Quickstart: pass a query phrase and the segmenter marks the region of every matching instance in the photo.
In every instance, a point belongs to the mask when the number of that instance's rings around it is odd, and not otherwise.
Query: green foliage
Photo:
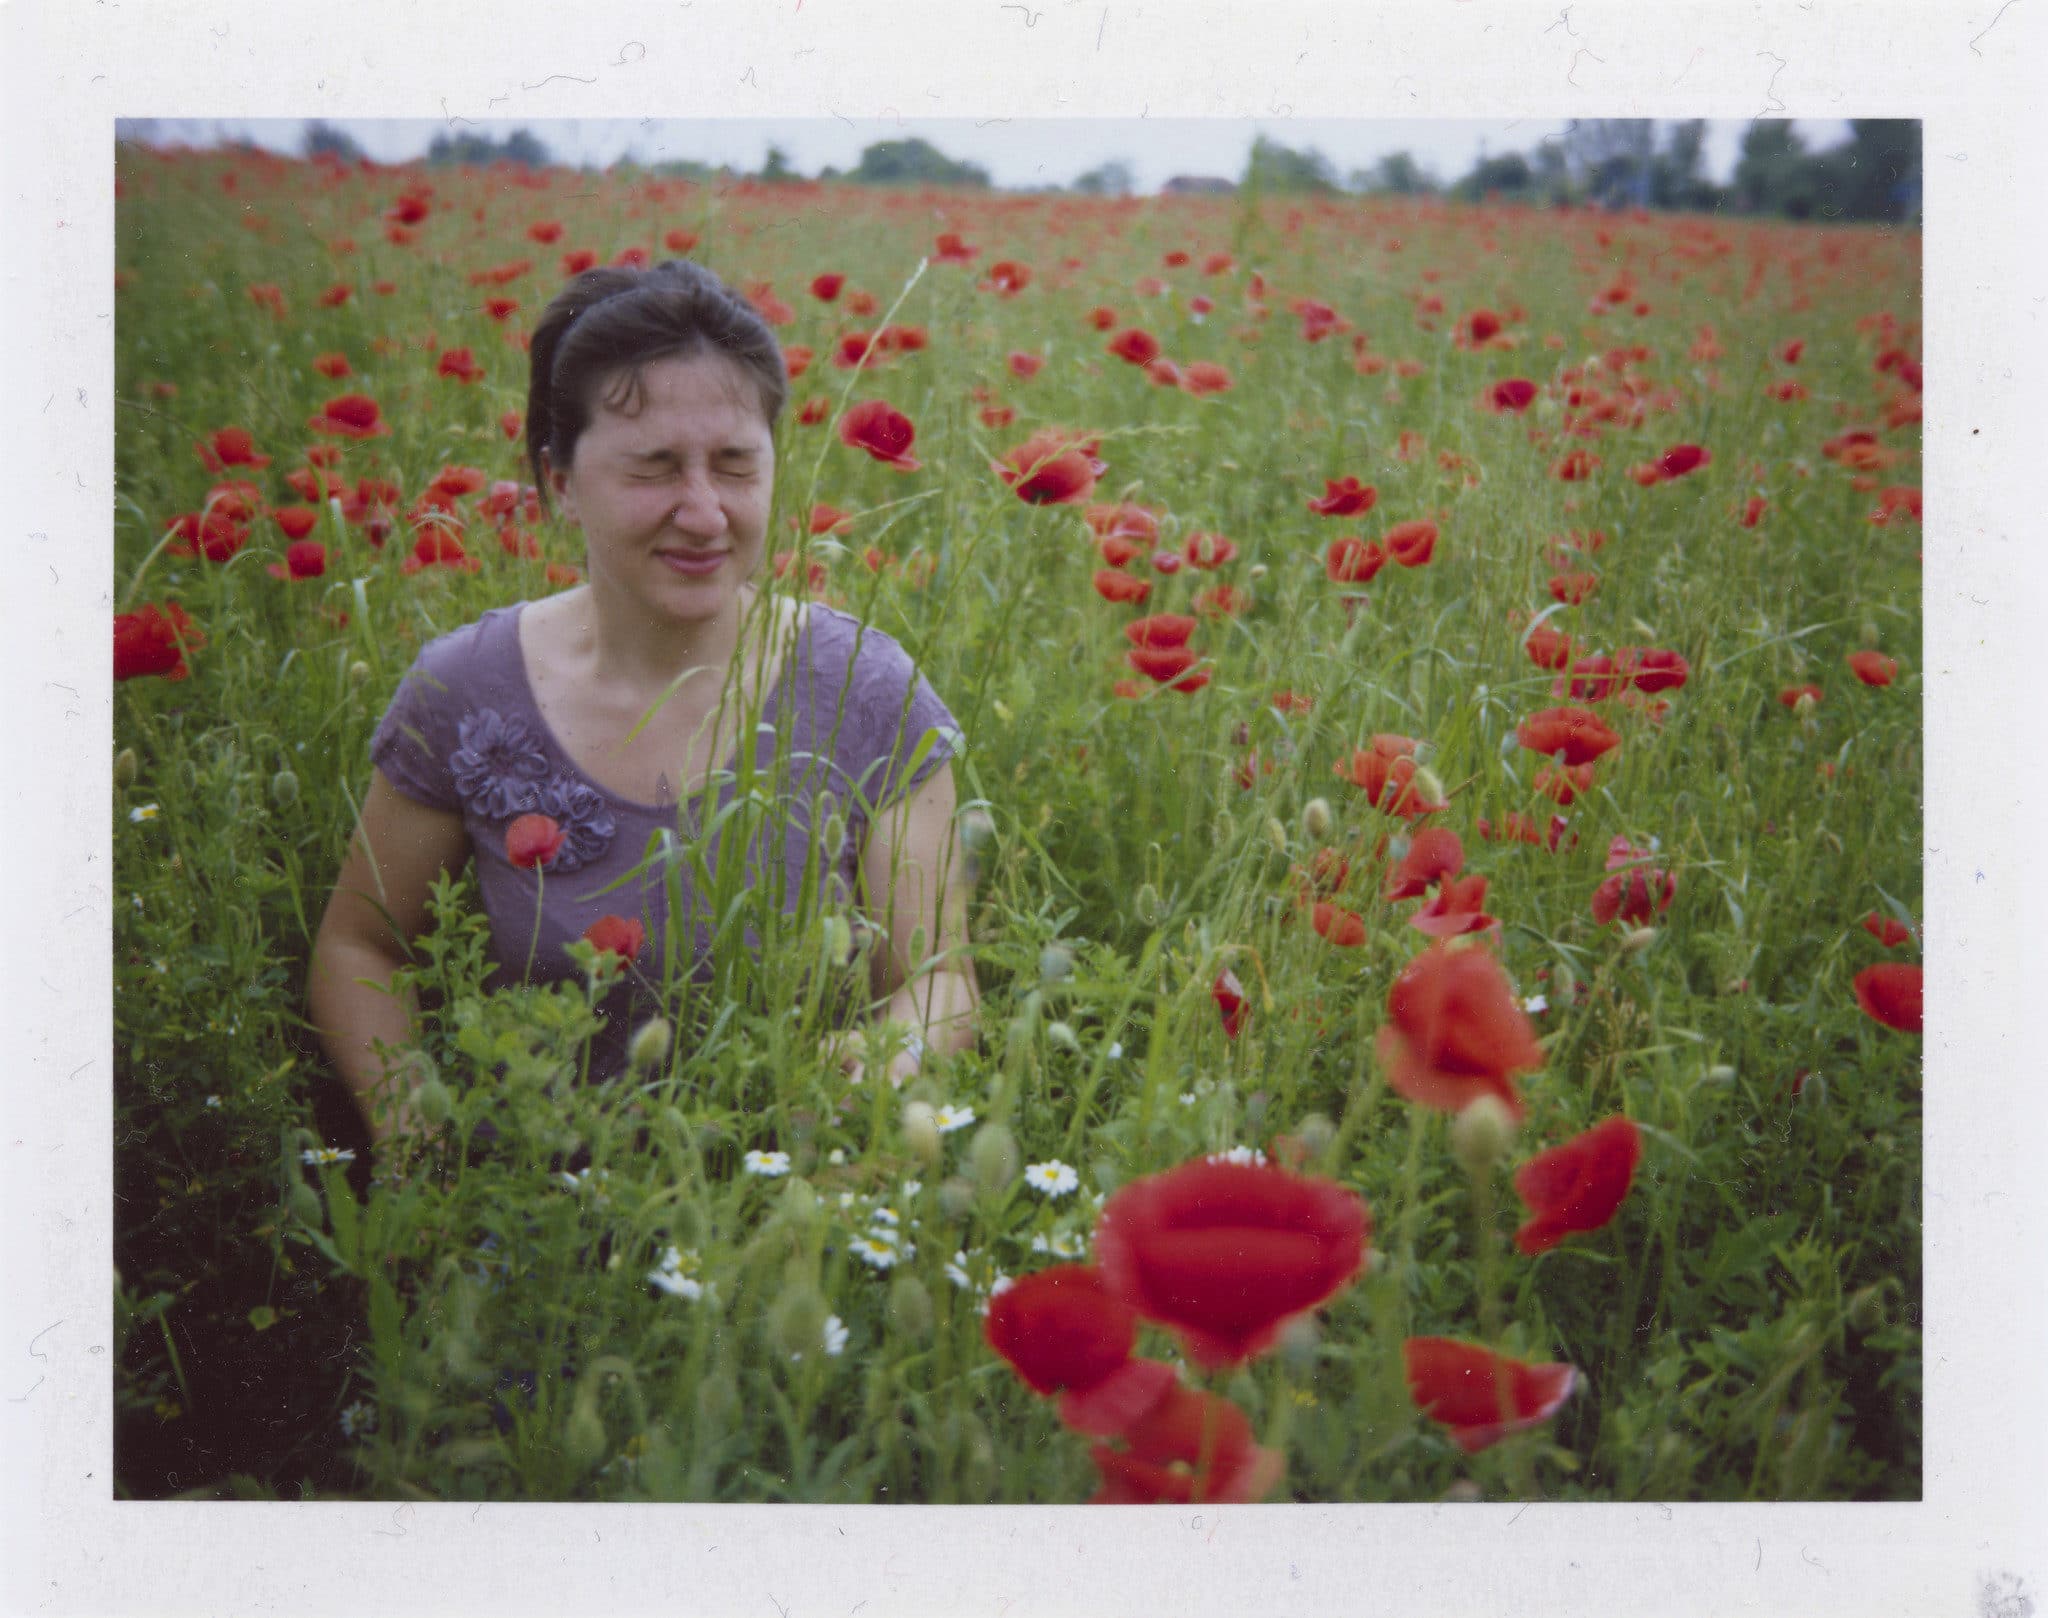
[[[1314,149],[1295,150],[1260,134],[1253,140],[1241,184],[1245,189],[1264,193],[1326,195],[1335,193],[1339,188],[1328,158]]]
[[[876,185],[928,185],[985,189],[990,185],[989,173],[977,165],[951,159],[920,137],[873,142],[862,150],[858,163],[845,176],[856,183]]]

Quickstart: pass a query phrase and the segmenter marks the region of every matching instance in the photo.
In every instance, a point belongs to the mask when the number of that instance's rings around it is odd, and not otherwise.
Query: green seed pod
[[[452,1112],[453,1095],[439,1078],[431,1076],[412,1091],[412,1102],[420,1117],[428,1124],[437,1127],[447,1122]]]
[[[1828,1103],[1828,1084],[1824,1074],[1815,1072],[1809,1075],[1799,1090],[1797,1100],[1801,1107],[1816,1111],[1825,1110]]]
[[[642,1025],[633,1035],[629,1045],[628,1058],[630,1068],[635,1071],[645,1072],[657,1067],[667,1057],[672,1041],[672,1027],[665,1018],[655,1017]]]
[[[1334,1139],[1336,1131],[1333,1122],[1322,1113],[1310,1113],[1303,1117],[1294,1132],[1310,1158],[1320,1157],[1328,1148]]]
[[[1878,1329],[1887,1323],[1887,1312],[1884,1295],[1885,1288],[1882,1282],[1858,1290],[1848,1298],[1846,1313],[1848,1322],[1856,1331],[1867,1333]]]
[[[808,1231],[819,1217],[820,1208],[816,1194],[809,1182],[801,1177],[794,1176],[786,1181],[778,1201],[778,1217],[786,1227],[798,1232]]]
[[[1074,956],[1070,949],[1058,943],[1050,943],[1041,950],[1038,961],[1041,985],[1048,986],[1062,982],[1071,975],[1074,964]]]
[[[563,1432],[562,1449],[567,1459],[580,1470],[595,1466],[607,1452],[608,1442],[604,1424],[596,1409],[596,1388],[592,1385],[579,1390]]]
[[[113,762],[113,783],[117,790],[124,790],[134,783],[139,773],[139,760],[133,747],[125,747],[117,753]]]
[[[1078,1038],[1070,1025],[1063,1021],[1054,1021],[1047,1024],[1045,1032],[1048,1042],[1061,1049],[1078,1054],[1080,1049]]]
[[[970,1145],[968,1155],[970,1173],[980,1194],[991,1199],[1001,1195],[1009,1186],[1019,1171],[1018,1149],[1012,1132],[1002,1124],[992,1122],[979,1129]]]
[[[351,663],[347,671],[348,684],[353,688],[360,688],[371,678],[372,670],[366,662],[358,660]]]
[[[964,1219],[972,1209],[975,1196],[975,1187],[972,1181],[964,1177],[955,1175],[942,1182],[938,1191],[939,1206],[943,1215],[950,1220]]]
[[[295,773],[288,768],[277,771],[271,779],[269,790],[272,803],[280,808],[290,808],[297,803],[299,796],[299,780]]]
[[[833,915],[825,918],[822,924],[824,955],[832,965],[843,968],[850,962],[853,952],[853,933],[849,923],[843,916]]]
[[[1452,1151],[1467,1172],[1476,1178],[1487,1175],[1506,1153],[1514,1138],[1515,1122],[1509,1109],[1496,1096],[1482,1095],[1463,1108],[1453,1120],[1450,1131]]]
[[[828,861],[836,861],[844,848],[847,831],[846,821],[842,814],[835,812],[828,816],[824,826],[821,852]]]
[[[767,1314],[766,1327],[771,1345],[784,1358],[814,1354],[823,1338],[825,1321],[830,1311],[826,1301],[813,1284],[806,1281],[786,1285]]]
[[[318,1193],[301,1179],[293,1183],[287,1196],[287,1206],[292,1215],[314,1230],[324,1229],[325,1219],[324,1205]]]
[[[1133,899],[1133,912],[1140,923],[1148,927],[1157,927],[1165,915],[1165,909],[1157,888],[1150,881],[1140,885]]]
[[[937,1160],[942,1148],[934,1107],[922,1100],[913,1100],[903,1108],[902,1123],[904,1139],[911,1152],[922,1161],[929,1163]]]
[[[934,1306],[929,1292],[921,1281],[912,1275],[904,1274],[897,1277],[889,1288],[888,1309],[891,1326],[896,1335],[911,1343],[921,1343],[929,1337],[934,1325]]]

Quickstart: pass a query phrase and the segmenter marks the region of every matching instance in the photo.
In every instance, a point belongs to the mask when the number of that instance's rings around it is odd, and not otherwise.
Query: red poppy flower
[[[289,540],[304,540],[317,524],[320,513],[310,505],[296,505],[277,509],[272,512],[273,519]]]
[[[888,325],[878,330],[874,336],[875,348],[881,352],[916,352],[927,348],[929,339],[925,328],[920,326]]]
[[[1618,1114],[1525,1162],[1514,1175],[1515,1190],[1533,1215],[1516,1233],[1516,1247],[1529,1256],[1557,1246],[1569,1235],[1597,1230],[1611,1220],[1628,1194],[1641,1153],[1641,1136],[1634,1122]]]
[[[1810,684],[1804,684],[1786,688],[1780,691],[1778,698],[1781,705],[1791,708],[1796,707],[1802,698],[1810,698],[1815,705],[1823,700],[1823,693],[1820,687]]]
[[[1591,710],[1573,707],[1560,707],[1538,711],[1522,721],[1516,732],[1522,747],[1547,756],[1563,753],[1565,764],[1574,766],[1593,762],[1619,745],[1621,739]]]
[[[808,399],[798,412],[797,419],[800,425],[810,426],[822,423],[830,413],[829,401],[821,395]]]
[[[1404,1369],[1412,1398],[1423,1415],[1448,1427],[1453,1440],[1466,1454],[1477,1453],[1509,1435],[1535,1427],[1549,1419],[1569,1396],[1577,1378],[1573,1367],[1559,1363],[1531,1364],[1508,1358],[1480,1345],[1439,1337],[1410,1337],[1403,1342]]]
[[[190,672],[183,657],[204,645],[204,639],[182,607],[174,601],[161,605],[150,603],[134,611],[116,614],[113,623],[114,660],[113,676],[116,681],[155,675],[172,680],[186,679]]]
[[[1522,645],[1530,658],[1539,668],[1558,670],[1565,668],[1572,655],[1572,643],[1569,637],[1553,628],[1545,621],[1537,623],[1528,633]]]
[[[1106,331],[1116,324],[1116,315],[1114,311],[1104,306],[1096,306],[1089,311],[1086,319],[1097,331]]]
[[[819,301],[829,303],[837,299],[846,279],[843,274],[835,272],[827,272],[816,275],[809,284],[809,292]]]
[[[455,379],[467,385],[480,380],[485,373],[476,363],[471,349],[467,345],[442,351],[437,362],[437,375]]]
[[[1659,477],[1665,480],[1676,479],[1710,463],[1712,454],[1700,446],[1692,444],[1679,444],[1665,451],[1655,463]]]
[[[226,563],[243,548],[248,538],[247,525],[232,516],[229,509],[216,505],[201,513],[186,513],[176,518],[172,526],[177,537],[169,548],[172,554],[184,556],[198,555],[217,563]]]
[[[1488,404],[1493,410],[1503,412],[1522,412],[1533,402],[1537,391],[1536,384],[1528,379],[1512,378],[1495,382],[1488,392]]]
[[[1355,536],[1345,536],[1331,542],[1326,551],[1325,563],[1326,575],[1332,582],[1344,584],[1368,584],[1389,559],[1377,542],[1366,542]]]
[[[1587,480],[1602,463],[1600,458],[1584,450],[1575,450],[1569,452],[1551,466],[1551,475],[1560,481],[1573,482]]]
[[[851,516],[832,505],[820,502],[813,505],[808,518],[808,532],[813,535],[834,533],[843,531],[851,525]]]
[[[1308,509],[1323,516],[1354,516],[1370,510],[1377,500],[1376,487],[1361,484],[1354,475],[1337,480],[1326,480],[1326,494],[1308,501]]]
[[[1191,396],[1199,397],[1230,390],[1235,384],[1229,371],[1221,365],[1210,361],[1193,361],[1182,370],[1181,385]]]
[[[1432,521],[1416,519],[1394,524],[1383,536],[1385,548],[1390,558],[1403,567],[1414,568],[1427,564],[1432,558],[1438,535],[1438,526]]]
[[[1014,296],[1031,283],[1032,273],[1029,266],[1014,260],[1005,259],[992,263],[987,272],[987,283],[989,288],[1006,297]]]
[[[1247,1003],[1241,985],[1234,972],[1225,967],[1218,975],[1211,986],[1211,994],[1217,1006],[1226,1038],[1234,1041],[1241,1032]]]
[[[842,443],[864,450],[873,458],[900,471],[917,471],[922,464],[908,453],[916,435],[910,420],[879,399],[853,405],[841,418],[839,432]]]
[[[320,542],[302,539],[289,544],[286,549],[284,562],[267,564],[266,571],[273,577],[282,580],[300,580],[323,576],[327,558],[326,547]]]
[[[1511,1075],[1541,1066],[1544,1055],[1501,967],[1487,950],[1434,944],[1408,965],[1394,983],[1388,1002],[1389,1019],[1379,1035],[1378,1049],[1395,1092],[1420,1105],[1455,1113],[1481,1095],[1495,1095],[1518,1120],[1523,1109]]]
[[[1183,383],[1183,376],[1179,365],[1162,355],[1150,361],[1144,367],[1147,378],[1153,385],[1161,387],[1180,387]]]
[[[1207,670],[1191,672],[1200,658],[1193,650],[1184,646],[1170,647],[1141,647],[1126,653],[1127,662],[1158,684],[1170,684],[1177,690],[1188,694],[1208,684],[1210,676]]]
[[[1619,921],[1639,925],[1649,924],[1670,907],[1675,893],[1675,878],[1666,871],[1638,867],[1609,874],[1595,890],[1590,903],[1591,912],[1596,922],[1605,925]]]
[[[208,471],[218,473],[230,466],[264,467],[270,464],[272,458],[255,450],[251,434],[244,428],[231,425],[218,430],[206,441],[196,446],[197,453]]]
[[[1498,934],[1500,923],[1484,911],[1488,879],[1477,874],[1467,877],[1446,877],[1433,896],[1408,920],[1411,926],[1433,938],[1445,938],[1489,930]]]
[[[645,930],[641,921],[608,914],[598,918],[583,933],[582,938],[601,952],[610,953],[622,962],[629,962],[637,958],[645,942]]]
[[[1099,1443],[1090,1450],[1104,1481],[1090,1504],[1256,1503],[1270,1493],[1285,1474],[1285,1458],[1279,1451],[1257,1446],[1248,1420],[1234,1404],[1218,1395],[1186,1389],[1175,1383],[1121,1436],[1121,1447]]]
[[[1889,686],[1897,675],[1897,662],[1890,657],[1874,650],[1864,650],[1849,654],[1847,661],[1856,678],[1867,686],[1880,687]]]
[[[1363,1262],[1371,1219],[1362,1198],[1332,1181],[1298,1176],[1272,1166],[1198,1161],[1126,1184],[1108,1199],[1097,1226],[1095,1248],[1104,1279],[1136,1312],[1177,1332],[1191,1360],[1207,1369],[1236,1365],[1272,1347],[1287,1321],[1324,1303],[1353,1277]]]
[[[1363,789],[1371,806],[1384,812],[1410,818],[1439,809],[1442,805],[1423,803],[1412,783],[1418,766],[1413,757],[1385,752],[1376,748],[1356,749],[1350,759],[1337,762],[1335,774]]]
[[[935,242],[934,255],[935,261],[941,263],[968,263],[980,254],[979,247],[965,242],[959,233],[949,231],[938,235]]]
[[[1141,603],[1149,597],[1152,587],[1149,581],[1138,579],[1114,569],[1102,569],[1095,573],[1092,580],[1093,588],[1106,600],[1118,603]]]
[[[1551,798],[1561,807],[1570,807],[1581,794],[1590,791],[1595,777],[1594,764],[1560,767],[1548,764],[1539,768],[1532,780],[1532,789]]]
[[[318,301],[322,307],[337,308],[346,304],[352,295],[352,287],[346,284],[335,284],[329,286],[320,293]]]
[[[555,820],[543,814],[529,813],[518,817],[508,826],[505,837],[505,856],[514,867],[527,868],[546,865],[554,859],[566,841],[566,835]]]
[[[1219,568],[1238,557],[1238,548],[1234,542],[1222,534],[1202,531],[1190,532],[1181,552],[1191,567],[1205,571]]]
[[[1099,539],[1114,538],[1150,542],[1156,537],[1160,513],[1131,502],[1111,504],[1091,504],[1083,511],[1084,522]]]
[[[1386,888],[1386,896],[1391,902],[1422,897],[1432,885],[1445,878],[1454,876],[1462,869],[1464,858],[1462,844],[1456,833],[1446,828],[1428,827],[1416,832],[1405,855],[1391,873]]]
[[[1573,659],[1567,677],[1553,683],[1552,694],[1567,695],[1576,700],[1601,701],[1610,698],[1618,682],[1615,660],[1602,653]]]
[[[1094,489],[1096,480],[1106,468],[1094,455],[1094,440],[1082,439],[1056,429],[1046,429],[1034,434],[993,465],[998,474],[1024,502],[1035,504],[1073,503],[1086,500]]]
[[[488,318],[496,322],[502,323],[519,310],[520,304],[517,300],[507,297],[496,296],[485,299],[484,311]]]
[[[317,372],[330,379],[340,379],[351,374],[351,366],[345,355],[338,353],[323,353],[315,357],[313,365]]]
[[[538,244],[549,245],[559,240],[563,232],[563,228],[559,221],[552,220],[540,220],[529,225],[526,232],[527,237]]]
[[[1905,942],[1914,935],[1907,925],[1892,917],[1882,917],[1873,910],[1863,919],[1862,927],[1885,948],[1893,948]]]
[[[1107,1287],[1099,1270],[1085,1265],[1059,1265],[1023,1277],[992,1299],[984,1324],[985,1339],[1040,1396],[1060,1395],[1060,1417],[1078,1431],[1119,1436],[1164,1395],[1174,1380],[1171,1368],[1157,1361],[1132,1359],[1137,1317],[1128,1304]]]
[[[1481,308],[1472,312],[1461,322],[1460,335],[1466,344],[1476,348],[1484,345],[1501,332],[1503,323],[1496,313],[1488,309]]]
[[[1313,710],[1314,705],[1313,696],[1288,690],[1280,690],[1272,694],[1269,705],[1281,714],[1306,713]]]
[[[1152,335],[1140,328],[1128,328],[1118,333],[1106,346],[1109,352],[1131,364],[1139,366],[1147,365],[1160,354],[1160,344]]]
[[[1580,571],[1555,574],[1547,582],[1547,589],[1556,600],[1567,605],[1580,605],[1594,593],[1599,584],[1599,576],[1593,573]]]
[[[1134,620],[1124,626],[1124,634],[1133,647],[1144,649],[1183,649],[1198,624],[1194,618],[1183,615],[1164,613]]]
[[[1211,620],[1239,616],[1250,609],[1255,600],[1250,593],[1232,584],[1222,583],[1198,590],[1190,602],[1197,615]]]
[[[1642,649],[1625,648],[1616,653],[1615,664],[1639,692],[1650,694],[1683,687],[1689,678],[1690,668],[1688,661],[1677,651],[1659,648]]]
[[[1923,1031],[1923,969],[1920,965],[1896,962],[1881,962],[1865,968],[1854,977],[1853,988],[1859,1005],[1872,1018],[1894,1030],[1918,1034]]]
[[[364,438],[389,435],[393,429],[380,418],[380,408],[375,400],[365,395],[352,393],[337,396],[327,401],[321,412],[308,420],[308,425],[314,432],[339,437]]]
[[[1369,933],[1362,917],[1351,911],[1327,901],[1318,901],[1313,905],[1311,918],[1314,931],[1335,947],[1354,948],[1365,944]]]

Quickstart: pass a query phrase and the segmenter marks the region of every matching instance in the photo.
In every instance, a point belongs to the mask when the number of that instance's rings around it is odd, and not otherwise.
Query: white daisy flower
[[[1039,1164],[1029,1165],[1024,1172],[1024,1180],[1032,1187],[1049,1197],[1058,1198],[1075,1190],[1079,1184],[1078,1174],[1074,1168],[1056,1159]]]
[[[301,1157],[303,1164],[310,1166],[352,1162],[356,1155],[353,1149],[328,1147],[324,1146],[316,1149],[310,1148],[302,1150]]]
[[[1179,1103],[1185,1107],[1192,1107],[1197,1104],[1198,1098],[1192,1091],[1180,1093],[1178,1097]]]
[[[1112,1060],[1120,1059],[1124,1053],[1120,1041],[1112,1041],[1105,1053],[1107,1059]]]
[[[849,1340],[849,1330],[836,1314],[827,1316],[823,1331],[823,1350],[829,1357],[837,1357],[842,1354]]]
[[[345,1437],[351,1437],[376,1431],[377,1425],[377,1415],[375,1407],[359,1399],[346,1407],[339,1414],[339,1424]]]
[[[130,810],[128,819],[135,823],[141,823],[153,820],[160,816],[160,806],[153,802],[135,806]]]
[[[1540,1014],[1548,1011],[1548,1003],[1547,996],[1543,994],[1537,994],[1527,997],[1522,1003],[1523,1010],[1529,1014]]]
[[[854,1255],[876,1270],[886,1270],[892,1268],[906,1256],[889,1232],[868,1232],[853,1239],[849,1246]]]
[[[601,1187],[608,1178],[608,1171],[601,1169],[594,1170],[588,1166],[576,1172],[561,1171],[560,1178],[567,1188],[576,1191],[581,1191],[595,1187]]]
[[[870,1217],[872,1223],[893,1227],[900,1223],[900,1217],[894,1208],[884,1206],[879,1206],[871,1210]]]
[[[223,1105],[221,1097],[217,1094],[208,1094],[204,1099],[204,1106],[209,1109],[218,1109]]]
[[[843,1166],[846,1160],[844,1149],[834,1148],[828,1153],[827,1161],[830,1166]]]
[[[934,1118],[937,1129],[942,1134],[948,1134],[972,1125],[976,1120],[976,1114],[972,1107],[947,1104],[935,1109]]]
[[[913,1199],[922,1191],[922,1182],[912,1179],[904,1182],[902,1187],[904,1198]]]
[[[746,1172],[753,1175],[770,1178],[783,1176],[790,1171],[790,1158],[788,1152],[750,1150],[744,1155],[743,1166]]]
[[[1043,1234],[1036,1235],[1032,1238],[1030,1246],[1032,1252],[1067,1260],[1080,1258],[1086,1253],[1086,1241],[1076,1233],[1058,1230],[1049,1237]]]
[[[1209,1154],[1206,1160],[1211,1163],[1222,1163],[1263,1166],[1267,1161],[1266,1156],[1263,1152],[1244,1145],[1237,1145],[1220,1154]]]
[[[665,1249],[658,1268],[648,1273],[647,1280],[666,1293],[692,1301],[702,1298],[703,1284],[694,1277],[701,1259],[695,1249],[686,1254],[673,1245]]]

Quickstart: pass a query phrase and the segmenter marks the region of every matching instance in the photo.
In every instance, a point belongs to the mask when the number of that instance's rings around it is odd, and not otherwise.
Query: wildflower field
[[[1920,1491],[1920,295],[1917,233],[1714,218],[1251,195],[1130,200],[679,181],[636,172],[399,167],[118,149],[114,847],[118,1490],[138,1496],[921,1502],[1918,1499]],[[525,329],[576,269],[674,256],[707,262],[776,325],[795,381],[777,436],[776,588],[839,606],[901,641],[954,712],[980,1042],[902,1086],[845,1076],[819,1054],[835,993],[864,976],[870,931],[818,902],[776,911],[700,827],[649,854],[694,868],[721,921],[709,979],[674,984],[671,1039],[611,1087],[574,1083],[617,953],[593,953],[587,990],[487,985],[479,918],[451,883],[412,968],[426,1023],[408,1072],[440,1144],[411,1173],[381,1175],[304,1022],[306,958],[369,774],[368,738],[420,645],[490,608],[574,583],[581,551],[524,487]],[[775,812],[768,780],[747,782],[745,814]]]

